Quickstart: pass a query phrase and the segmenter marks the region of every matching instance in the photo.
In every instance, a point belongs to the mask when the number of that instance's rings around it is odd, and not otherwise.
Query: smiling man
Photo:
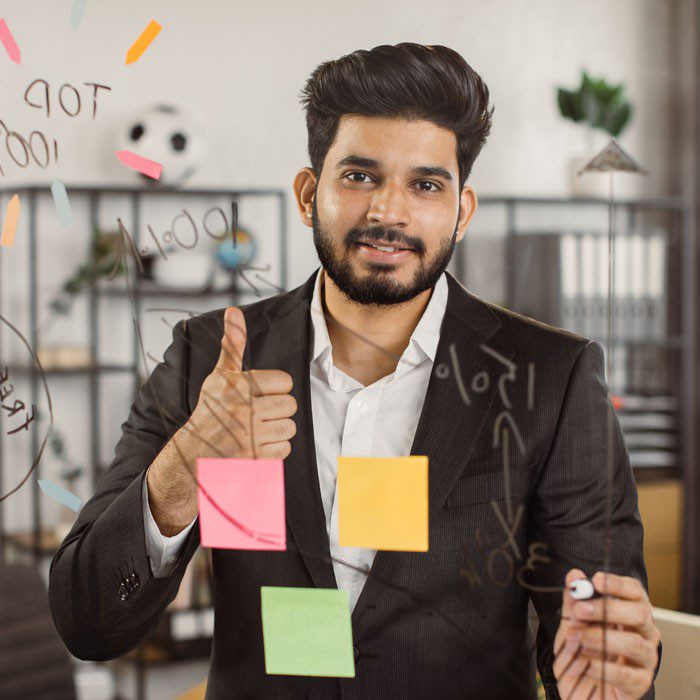
[[[196,457],[275,457],[284,459],[288,550],[279,553],[212,549],[216,625],[206,698],[337,698],[378,699],[535,698],[535,659],[549,698],[650,698],[659,658],[659,635],[651,616],[635,485],[616,416],[608,436],[609,403],[600,344],[507,310],[469,293],[446,269],[477,208],[477,196],[466,180],[491,128],[488,88],[460,55],[445,47],[406,43],[355,52],[317,67],[304,88],[310,162],[293,180],[300,220],[311,228],[321,266],[300,288],[245,307],[215,310],[177,324],[172,344],[133,404],[114,461],[51,563],[50,599],[56,625],[73,655],[100,660],[123,654],[144,638],[175,594],[199,540]],[[383,552],[339,545],[336,482],[338,456],[429,456],[429,552]],[[355,678],[266,675],[260,614],[260,586],[340,588],[349,593],[355,660]],[[575,602],[567,586],[587,574],[605,597]],[[530,637],[527,613],[532,601],[540,621],[535,645]],[[609,577],[601,577],[606,535],[610,535]],[[534,406],[524,381],[534,367]]]

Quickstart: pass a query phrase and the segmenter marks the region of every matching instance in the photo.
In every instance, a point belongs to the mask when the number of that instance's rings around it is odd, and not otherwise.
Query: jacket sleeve
[[[147,556],[142,503],[142,488],[146,470],[168,440],[186,421],[191,413],[187,399],[189,342],[185,320],[175,326],[171,344],[132,404],[129,416],[122,426],[122,435],[116,447],[114,460],[99,482],[93,496],[86,502],[73,526],[51,562],[49,577],[49,602],[57,630],[71,653],[78,658],[89,660],[103,660],[115,658],[134,648],[155,626],[162,611],[175,597],[186,567],[200,543],[198,520],[189,532],[176,566],[166,578],[154,578]]]
[[[608,503],[611,513],[609,533],[609,572],[634,577],[648,590],[647,575],[643,555],[643,530],[638,508],[638,494],[618,418],[611,408],[605,376],[603,347],[591,339],[581,350],[574,363],[549,451],[541,468],[532,498],[528,529],[529,547],[539,554],[552,560],[533,560],[528,577],[532,590],[531,596],[539,618],[537,641],[537,664],[549,700],[560,698],[552,669],[554,638],[559,625],[563,583],[568,570],[577,566],[590,576],[604,568],[606,540],[606,515]],[[653,686],[643,699],[654,698]],[[608,451],[613,453],[608,473]]]

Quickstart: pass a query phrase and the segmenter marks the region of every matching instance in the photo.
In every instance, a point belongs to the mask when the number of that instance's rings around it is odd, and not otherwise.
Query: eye
[[[139,141],[146,131],[144,127],[140,122],[132,127],[130,134],[130,139],[133,141]]]
[[[428,192],[439,191],[440,187],[435,183],[431,181],[421,181],[417,184],[423,185],[424,184],[431,185],[437,189],[433,190],[429,190],[423,189],[420,191]]]
[[[177,132],[171,136],[171,144],[174,150],[180,152],[184,150],[187,144],[187,140],[186,136],[181,133]]]
[[[369,177],[368,174],[360,171],[355,171],[348,173],[343,177],[347,178],[353,176]],[[364,182],[356,180],[351,180],[351,182],[353,182],[357,184],[364,184]]]

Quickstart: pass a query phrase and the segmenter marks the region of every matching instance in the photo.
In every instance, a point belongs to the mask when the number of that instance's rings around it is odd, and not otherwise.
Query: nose
[[[410,216],[405,193],[400,186],[390,183],[385,183],[376,193],[367,214],[367,221],[373,224],[380,224],[386,227],[407,227],[410,221]]]

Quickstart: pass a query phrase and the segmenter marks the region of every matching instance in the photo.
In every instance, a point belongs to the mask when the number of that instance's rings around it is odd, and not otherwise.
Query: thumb
[[[247,333],[245,319],[243,313],[237,307],[228,307],[225,312],[224,317],[224,332],[221,343],[221,350],[216,369],[231,371],[242,371],[242,364],[243,354],[247,339]]]

